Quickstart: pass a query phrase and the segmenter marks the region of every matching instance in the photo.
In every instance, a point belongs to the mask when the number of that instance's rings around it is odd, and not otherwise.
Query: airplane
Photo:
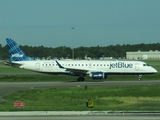
[[[65,74],[74,76],[78,76],[77,81],[84,81],[85,79],[84,77],[87,75],[93,79],[103,79],[107,78],[108,75],[113,74],[134,74],[139,76],[139,80],[141,80],[141,76],[144,74],[153,74],[157,73],[157,70],[151,66],[144,62],[140,61],[134,61],[120,60],[122,61],[114,60],[109,60],[105,61],[99,60],[36,60],[33,58],[26,55],[21,49],[15,41],[10,38],[6,38],[7,43],[9,51],[10,58],[10,62],[8,63],[7,64],[13,67],[17,67],[23,69],[25,69],[41,73],[50,74],[56,74],[54,75],[61,74]]]

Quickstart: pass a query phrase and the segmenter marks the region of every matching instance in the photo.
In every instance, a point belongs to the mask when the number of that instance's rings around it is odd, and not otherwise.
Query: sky
[[[121,44],[120,45],[126,44],[159,43],[160,41],[160,0],[0,0],[0,43],[2,46],[6,45],[5,38],[11,38],[15,40],[19,45],[38,46],[50,47],[54,48],[56,47],[65,46],[75,48],[82,46],[86,47],[97,46],[105,46]]]

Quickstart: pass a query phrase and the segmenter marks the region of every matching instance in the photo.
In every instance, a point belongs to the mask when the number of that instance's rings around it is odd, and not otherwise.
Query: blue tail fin
[[[19,47],[15,41],[9,38],[6,38],[7,43],[9,51],[11,61],[21,61],[34,60],[33,58],[27,56]]]

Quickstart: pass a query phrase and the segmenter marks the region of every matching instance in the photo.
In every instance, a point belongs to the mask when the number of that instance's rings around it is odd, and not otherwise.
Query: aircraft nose
[[[152,72],[155,73],[159,72],[154,68],[152,68]]]

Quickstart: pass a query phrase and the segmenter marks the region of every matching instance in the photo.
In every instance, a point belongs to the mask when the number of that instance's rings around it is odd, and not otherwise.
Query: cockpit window
[[[148,64],[143,64],[143,66],[151,66]]]

